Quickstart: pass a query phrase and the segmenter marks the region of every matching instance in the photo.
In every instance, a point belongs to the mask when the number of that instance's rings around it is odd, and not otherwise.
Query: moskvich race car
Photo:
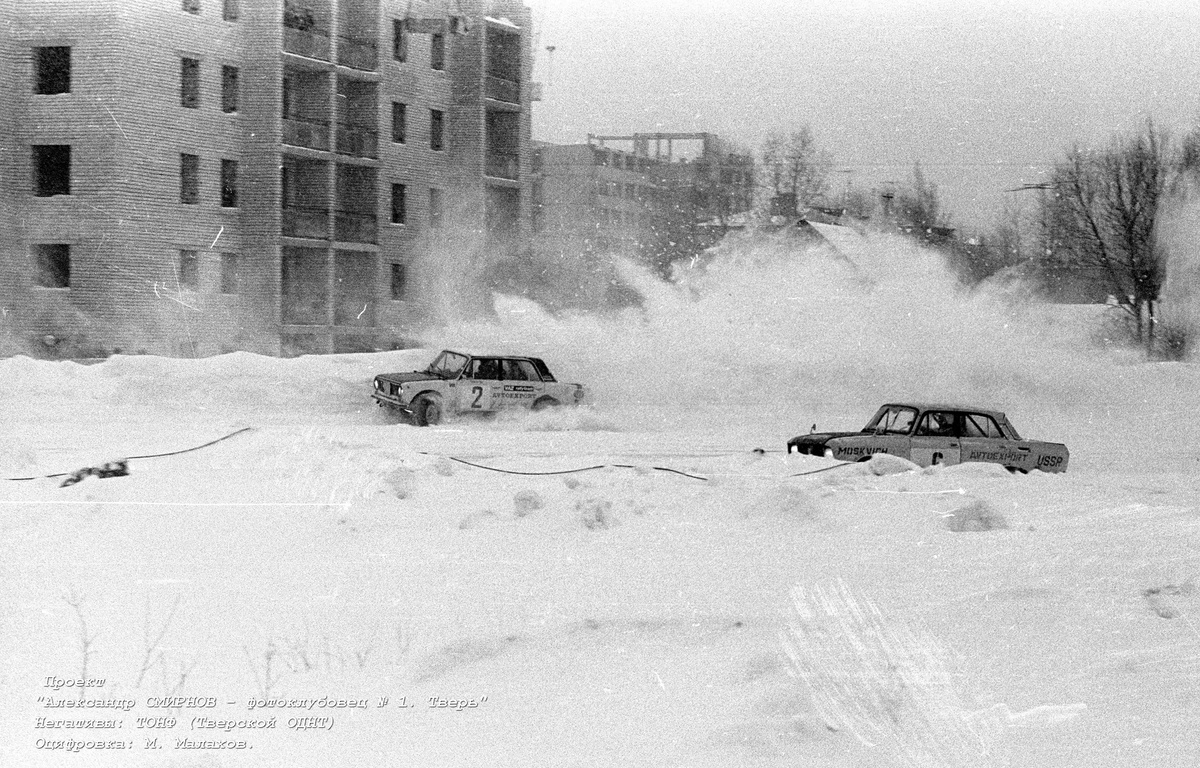
[[[788,442],[788,451],[849,461],[865,460],[875,453],[886,453],[902,457],[924,467],[936,464],[952,465],[962,462],[988,462],[1000,464],[1013,471],[1042,470],[1048,472],[1065,472],[1069,456],[1066,445],[1022,439],[1003,413],[974,407],[896,403],[883,406],[860,432],[813,433],[796,437]]]
[[[372,396],[381,407],[390,407],[408,416],[419,426],[441,423],[444,415],[470,412],[483,413],[512,408],[540,409],[553,406],[578,404],[585,398],[582,385],[558,382],[540,358],[517,356],[473,355],[444,349],[422,372],[381,374],[374,377]]]

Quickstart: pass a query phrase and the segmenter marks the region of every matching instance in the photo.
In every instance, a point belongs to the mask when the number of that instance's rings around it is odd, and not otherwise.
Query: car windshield
[[[884,406],[862,431],[867,432],[905,434],[909,432],[918,412],[913,408],[901,406]]]
[[[427,372],[443,378],[452,378],[458,376],[470,358],[465,355],[449,351],[442,351],[427,368]]]

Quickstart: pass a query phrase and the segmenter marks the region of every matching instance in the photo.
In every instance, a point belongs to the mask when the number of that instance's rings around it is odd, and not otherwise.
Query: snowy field
[[[8,478],[68,472],[130,456],[170,453],[250,428],[197,452],[129,461],[130,475],[59,486],[61,478],[2,482],[0,495],[0,766],[1045,766],[1086,768],[1196,765],[1200,749],[1200,513],[1200,373],[1194,364],[1158,364],[1097,343],[1100,310],[1039,307],[999,293],[964,294],[925,256],[889,249],[859,267],[734,246],[668,285],[630,274],[648,302],[622,315],[551,318],[526,301],[498,297],[496,321],[441,329],[422,350],[281,360],[238,353],[199,361],[119,356],[97,365],[0,359],[1,471]],[[1067,474],[1015,476],[982,464],[916,470],[895,459],[830,468],[829,460],[783,454],[785,440],[810,429],[858,429],[885,399],[965,401],[1006,411],[1024,437],[1065,442],[1072,452]],[[590,388],[585,408],[416,428],[390,419],[368,399],[372,374],[421,367],[441,348],[540,354],[560,378]],[[46,684],[85,676],[105,681],[81,694],[91,703],[136,700],[132,709],[46,707],[82,698],[78,688]],[[110,729],[38,728],[39,721],[116,720]],[[119,741],[133,750],[53,750],[70,742]],[[246,749],[181,749],[184,740],[245,742]],[[184,708],[149,706],[171,696],[193,698]]]

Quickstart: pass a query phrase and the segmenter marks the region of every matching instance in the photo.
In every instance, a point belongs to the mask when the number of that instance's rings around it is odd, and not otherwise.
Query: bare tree
[[[1155,227],[1160,203],[1186,154],[1174,150],[1169,136],[1150,121],[1136,134],[1115,136],[1107,148],[1096,152],[1074,146],[1054,169],[1050,193],[1042,198],[1047,229],[1046,256],[1050,264],[1081,271],[1106,285],[1119,304],[1132,318],[1138,339],[1153,347],[1156,306],[1162,282],[1162,254],[1155,241]]]
[[[831,159],[828,153],[819,149],[809,124],[804,125],[787,135],[775,132],[768,134],[760,148],[760,160],[763,171],[762,176],[764,188],[772,196],[789,193],[794,193],[799,204],[808,205],[822,197],[829,188],[828,176],[831,165]]]
[[[946,226],[946,221],[941,211],[939,194],[936,184],[928,180],[919,162],[914,164],[910,185],[895,191],[892,206],[893,213],[899,223],[911,226],[922,234],[930,234],[934,228]]]

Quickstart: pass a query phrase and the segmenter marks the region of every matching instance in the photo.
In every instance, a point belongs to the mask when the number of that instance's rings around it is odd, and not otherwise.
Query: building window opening
[[[237,208],[238,162],[234,160],[222,159],[221,164],[221,206],[227,208]]]
[[[406,62],[408,55],[408,35],[407,26],[405,20],[393,20],[393,38],[392,43],[394,60],[401,62]]]
[[[34,195],[40,197],[46,197],[70,194],[71,145],[33,145],[32,156],[34,180]]]
[[[391,222],[395,224],[406,224],[406,186],[403,184],[392,184],[391,201]]]
[[[196,59],[183,57],[181,61],[181,105],[186,108],[200,108],[200,61]]]
[[[430,110],[430,149],[434,151],[442,151],[444,148],[444,112],[440,110]]]
[[[401,301],[406,298],[407,282],[406,265],[397,263],[391,264],[391,301]]]
[[[406,104],[397,102],[393,102],[392,107],[392,142],[402,144],[406,142]]]
[[[199,176],[200,160],[199,156],[190,154],[180,154],[180,202],[186,204],[198,204],[200,200],[200,181]]]
[[[431,188],[429,202],[429,224],[431,228],[441,228],[444,223],[444,217],[443,194],[441,189]]]
[[[67,46],[34,47],[34,66],[35,74],[34,93],[42,95],[69,93],[71,85],[71,48]]]
[[[180,250],[179,255],[177,281],[180,290],[197,291],[199,287],[199,268],[200,264],[198,250]]]
[[[239,68],[232,66],[222,66],[222,111],[226,113],[236,113],[238,109],[239,81]]]
[[[220,292],[223,294],[235,294],[239,292],[240,278],[239,270],[240,264],[240,259],[239,254],[226,252],[220,254],[221,266],[221,273]]]
[[[37,244],[34,250],[34,281],[37,286],[45,288],[68,288],[70,283],[70,244]]]
[[[431,69],[440,71],[445,69],[445,36],[441,33],[435,33],[430,36],[431,46]]]

